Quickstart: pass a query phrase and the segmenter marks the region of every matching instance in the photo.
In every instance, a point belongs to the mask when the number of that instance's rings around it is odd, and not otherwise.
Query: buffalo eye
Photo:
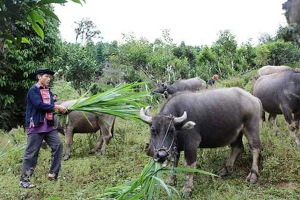
[[[157,133],[157,132],[155,128],[151,127],[150,130],[151,134],[156,135]]]

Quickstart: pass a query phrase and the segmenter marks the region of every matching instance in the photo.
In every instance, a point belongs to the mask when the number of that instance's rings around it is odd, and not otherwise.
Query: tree
[[[92,43],[93,41],[91,40],[96,39],[102,39],[101,35],[100,37],[101,32],[98,29],[97,31],[97,26],[90,20],[87,18],[85,18],[81,20],[74,23],[78,25],[76,29],[75,27],[76,39],[76,43],[79,37],[80,38],[82,44]]]
[[[38,67],[47,67],[55,69],[54,65],[55,57],[58,52],[59,41],[58,34],[58,18],[53,11],[51,3],[63,4],[67,2],[66,0],[36,0],[32,1],[24,0],[0,0],[0,129],[9,129],[18,125],[22,125],[24,120],[25,106],[25,96],[28,89],[34,82],[34,77],[32,80],[28,79],[29,75],[35,71]],[[73,2],[80,3],[86,0],[72,0]]]
[[[62,46],[62,52],[60,56],[61,58],[59,64],[58,62],[59,67],[62,71],[60,75],[64,76],[66,80],[71,82],[72,86],[77,90],[80,96],[81,94],[81,90],[88,90],[91,83],[91,79],[94,77],[97,66],[96,60],[93,57],[91,52],[89,52],[89,48],[82,46],[79,44],[66,43],[65,41]]]
[[[213,45],[211,48],[213,53],[216,54],[217,62],[217,68],[218,74],[222,75],[223,77],[230,74],[234,73],[237,67],[235,62],[234,62],[236,54],[237,48],[237,42],[234,35],[228,30],[224,30],[219,32],[219,36],[217,40]]]
[[[30,27],[25,24],[19,24],[19,29],[26,33],[29,39],[29,43],[20,44],[19,46],[14,45],[10,47],[10,49],[6,54],[5,62],[11,69],[4,69],[0,79],[0,129],[8,129],[23,124],[26,103],[25,101],[25,97],[29,87],[35,83],[35,77],[29,76],[34,73],[37,68],[46,67],[53,69],[56,69],[55,61],[59,51],[59,47],[60,43],[58,25],[56,21],[46,18],[47,25],[44,30],[45,37],[44,40],[37,36],[34,32],[30,31]]]
[[[30,24],[33,31],[44,40],[44,35],[45,17],[49,17],[55,19],[59,22],[59,19],[53,11],[50,6],[52,3],[61,4],[61,5],[68,2],[65,0],[37,0],[33,1],[23,0],[1,0],[0,3],[0,54],[3,56],[7,48],[6,44],[19,44],[22,42],[28,43],[27,33],[22,30],[19,25],[21,23],[27,24],[26,23]],[[80,3],[86,0],[72,0],[73,2]]]
[[[285,39],[287,39],[287,41],[291,41],[295,43],[299,46],[300,46],[300,1],[298,0],[288,0],[282,5],[282,9],[286,11],[285,14],[288,23],[288,27],[286,30],[285,35]]]

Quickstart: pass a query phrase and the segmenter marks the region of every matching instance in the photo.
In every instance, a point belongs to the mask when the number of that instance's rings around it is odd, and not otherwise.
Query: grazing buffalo
[[[246,179],[252,183],[256,183],[258,176],[258,165],[260,154],[262,147],[259,132],[262,107],[261,103],[258,98],[239,88],[225,88],[223,89],[206,90],[201,92],[185,92],[176,94],[165,103],[158,114],[152,117],[148,107],[144,111],[143,107],[140,112],[140,116],[142,120],[150,125],[150,142],[149,146],[151,154],[157,162],[164,162],[166,159],[174,161],[174,166],[177,167],[180,154],[180,151],[184,151],[185,161],[185,165],[192,168],[196,168],[197,148],[211,148],[222,147],[227,145],[231,145],[231,154],[220,174],[222,176],[226,175],[233,166],[236,159],[244,149],[242,139],[245,134],[252,152],[252,164],[251,171]],[[183,190],[185,196],[190,196],[193,188],[193,175],[189,172],[186,176],[186,181]],[[170,176],[170,184],[174,184],[176,180],[176,175]]]
[[[261,67],[258,71],[258,77],[255,78],[255,83],[257,79],[261,76],[277,73],[279,73],[286,70],[294,70],[294,69],[288,66],[274,66],[269,65]],[[271,114],[270,113],[268,120],[270,122],[274,122],[276,118],[276,116],[275,116]],[[265,113],[263,113],[263,119],[265,122]],[[276,123],[275,124],[275,125],[278,130]],[[254,82],[253,86],[255,84]]]
[[[198,77],[194,77],[196,78],[185,79],[177,81],[171,85],[169,85],[165,83],[163,83],[159,86],[152,90],[152,93],[161,94],[165,94],[166,96],[174,94],[178,92],[187,91],[198,91],[206,88],[206,82],[200,78]]]
[[[96,146],[95,151],[100,155],[104,154],[106,148],[110,140],[113,136],[113,129],[115,120],[115,116],[112,116],[104,113],[101,117],[91,113],[85,112],[84,111],[84,115],[81,111],[71,111],[68,115],[68,123],[62,122],[62,126],[61,126],[57,117],[54,119],[57,123],[58,128],[57,128],[59,132],[65,135],[65,139],[66,145],[64,159],[65,160],[69,159],[70,155],[70,147],[73,141],[73,137],[74,133],[95,133],[100,129],[101,134],[98,142]],[[67,107],[71,106],[76,100],[70,100],[62,103],[60,105]],[[86,116],[88,119],[87,121]]]
[[[296,144],[299,145],[299,138],[297,135],[297,130],[299,129],[300,109],[300,73],[292,70],[282,71],[282,72],[259,77],[254,86],[253,95],[257,97],[262,101],[263,109],[275,118],[277,114],[283,114],[285,119],[289,125],[288,126],[291,135],[294,139]]]

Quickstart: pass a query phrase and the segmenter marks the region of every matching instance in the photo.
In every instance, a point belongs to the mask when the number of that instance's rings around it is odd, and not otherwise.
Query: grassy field
[[[51,200],[66,199],[100,199],[99,195],[107,188],[118,185],[138,177],[145,165],[152,159],[144,154],[143,149],[148,139],[148,125],[130,120],[117,118],[115,126],[115,132],[105,154],[99,158],[89,153],[96,144],[98,134],[75,134],[70,160],[62,162],[60,177],[58,181],[48,181],[47,177],[50,160],[50,149],[41,149],[37,167],[31,181],[37,186],[32,189],[24,189],[19,187],[19,179],[24,149],[26,142],[26,135],[21,127],[9,133],[0,131],[0,199],[47,199]],[[299,179],[300,163],[300,148],[294,145],[288,133],[287,126],[283,116],[278,116],[277,123],[281,131],[276,135],[274,129],[266,123],[261,124],[261,139],[263,144],[262,159],[260,166],[260,176],[257,184],[251,184],[245,181],[250,169],[252,157],[246,139],[244,142],[245,150],[237,161],[231,175],[221,179],[199,174],[194,174],[194,191],[191,199],[231,199],[245,200],[250,199],[300,199],[300,183]],[[197,168],[203,170],[217,174],[222,167],[229,155],[229,147],[214,149],[198,149]],[[221,86],[230,86],[242,84],[240,80],[224,81]],[[180,191],[184,182],[184,175],[180,175],[176,188]],[[167,199],[163,193],[160,199]],[[181,156],[180,166],[183,162],[183,156]],[[60,139],[64,140],[62,134]],[[178,196],[173,199],[180,199]]]

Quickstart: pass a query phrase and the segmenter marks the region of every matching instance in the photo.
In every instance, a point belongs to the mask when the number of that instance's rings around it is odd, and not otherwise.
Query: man
[[[214,75],[213,76],[207,83],[207,89],[210,85],[211,88],[215,82],[218,78],[218,75],[216,74]]]
[[[53,71],[48,69],[43,68],[36,70],[37,83],[30,88],[27,94],[26,100],[27,104],[26,109],[26,117],[25,126],[28,137],[27,140],[27,145],[25,149],[22,166],[22,170],[20,179],[21,183],[20,182],[21,187],[26,188],[31,188],[35,186],[30,182],[29,178],[33,173],[37,163],[38,155],[41,145],[44,139],[51,148],[51,165],[48,177],[50,180],[57,179],[61,164],[62,149],[63,147],[57,131],[54,126],[54,120],[53,115],[54,109],[66,114],[67,110],[66,107],[59,105],[54,105],[53,95],[48,86],[51,78],[54,73]]]

